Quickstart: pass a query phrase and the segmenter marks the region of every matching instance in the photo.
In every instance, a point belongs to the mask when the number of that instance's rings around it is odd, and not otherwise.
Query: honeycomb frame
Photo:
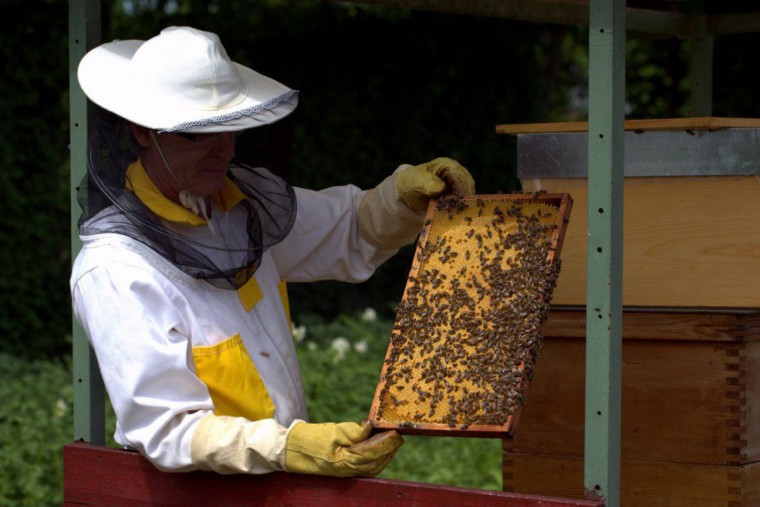
[[[368,417],[378,431],[393,429],[404,434],[437,435],[504,438],[514,433],[541,341],[539,326],[545,320],[559,268],[559,258],[572,204],[569,194],[536,193],[459,196],[449,196],[431,201],[422,229],[402,299],[399,305],[387,352]]]

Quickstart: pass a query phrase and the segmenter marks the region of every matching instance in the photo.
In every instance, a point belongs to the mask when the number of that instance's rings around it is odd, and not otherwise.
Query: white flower
[[[368,344],[366,340],[362,340],[354,344],[354,349],[357,353],[362,354],[366,353],[368,350]]]
[[[291,332],[294,340],[297,344],[303,342],[306,337],[306,329],[305,325],[297,326],[291,323]]]
[[[317,345],[315,342],[309,341],[306,346],[309,351],[316,351],[317,349]]]
[[[68,410],[68,404],[62,399],[60,398],[56,401],[54,413],[57,418],[63,418],[67,414]]]
[[[331,343],[331,347],[337,352],[345,354],[349,349],[350,351],[351,346],[350,342],[345,338],[341,336],[333,339]]]
[[[372,308],[367,306],[361,316],[361,320],[369,322],[373,322],[377,320],[377,315],[376,311]]]
[[[333,359],[334,362],[338,362],[344,358],[346,353],[351,349],[351,344],[346,338],[342,337],[338,337],[333,339],[331,343],[331,348],[335,351],[335,355]]]

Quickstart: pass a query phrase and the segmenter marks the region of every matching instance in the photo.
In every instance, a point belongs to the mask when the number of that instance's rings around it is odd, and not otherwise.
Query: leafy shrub
[[[0,505],[6,506],[35,507],[62,504],[62,446],[71,441],[73,422],[72,406],[73,392],[70,361],[25,360],[0,352],[0,378],[4,379],[0,386],[0,474]]]

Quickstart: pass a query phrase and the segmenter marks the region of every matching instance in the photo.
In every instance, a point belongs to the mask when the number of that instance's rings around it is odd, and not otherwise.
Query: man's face
[[[235,132],[230,132],[210,134],[157,134],[149,137],[145,152],[142,157],[147,172],[157,186],[168,198],[177,201],[179,193],[184,190],[198,197],[205,197],[213,194],[221,189],[235,151]],[[154,145],[157,141],[160,150]],[[161,159],[162,152],[166,160]],[[166,168],[167,163],[170,171]]]

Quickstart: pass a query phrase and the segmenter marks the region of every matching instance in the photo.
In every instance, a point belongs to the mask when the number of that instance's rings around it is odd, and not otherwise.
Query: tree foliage
[[[301,91],[301,102],[287,133],[292,146],[288,176],[294,184],[313,188],[350,183],[366,188],[376,185],[402,163],[420,163],[437,156],[455,157],[474,173],[480,194],[517,190],[515,139],[494,134],[496,124],[580,120],[587,118],[587,30],[579,28],[313,0],[121,0],[103,2],[103,40],[150,37],[168,25],[189,25],[218,33],[232,58]],[[0,34],[6,76],[0,83],[0,104],[4,117],[0,142],[2,203],[0,302],[0,351],[36,356],[55,355],[68,352],[71,314],[67,282],[70,268],[69,227],[67,20],[66,2],[8,0]],[[627,46],[627,116],[633,119],[688,115],[688,42],[674,39],[648,40],[630,36]],[[325,282],[290,286],[293,313],[318,312],[327,317],[372,305],[387,317],[401,295],[411,261],[411,245],[388,263],[367,283],[349,286]],[[756,34],[716,38],[715,116],[754,116],[757,100],[751,86],[757,72],[749,56]]]
[[[58,361],[26,360],[0,352],[0,378],[5,379],[0,386],[0,399],[2,403],[0,410],[0,464],[0,505],[26,507],[61,505],[63,473],[61,455],[61,446],[71,441],[71,430],[73,423],[71,409],[73,392],[70,362]]]
[[[402,163],[421,163],[437,156],[448,156],[459,160],[474,173],[480,193],[508,192],[518,188],[514,165],[514,140],[494,133],[498,123],[527,122],[561,109],[567,78],[555,62],[563,48],[552,45],[564,30],[552,28],[549,37],[532,25],[505,20],[312,1],[271,0],[264,2],[203,2],[161,3],[126,16],[111,16],[113,34],[124,36],[138,29],[155,34],[162,26],[187,24],[218,33],[232,58],[299,90],[301,98],[293,129],[291,181],[298,185],[313,188],[352,183],[366,189],[377,184]],[[387,316],[395,303],[399,301],[410,265],[413,247],[406,247],[368,282],[354,287],[327,282],[290,286],[293,312],[315,311],[331,316],[371,304]],[[157,18],[155,9],[171,13]]]
[[[34,2],[7,0],[3,5],[6,12],[0,23],[0,48],[5,75],[0,82],[0,113],[4,121],[0,123],[0,200],[3,212],[0,216],[0,331],[0,351],[42,355],[59,353],[69,348],[65,338],[70,332],[70,307],[67,284],[70,261],[68,153],[67,78],[68,49],[67,44],[66,3],[53,0]]]

